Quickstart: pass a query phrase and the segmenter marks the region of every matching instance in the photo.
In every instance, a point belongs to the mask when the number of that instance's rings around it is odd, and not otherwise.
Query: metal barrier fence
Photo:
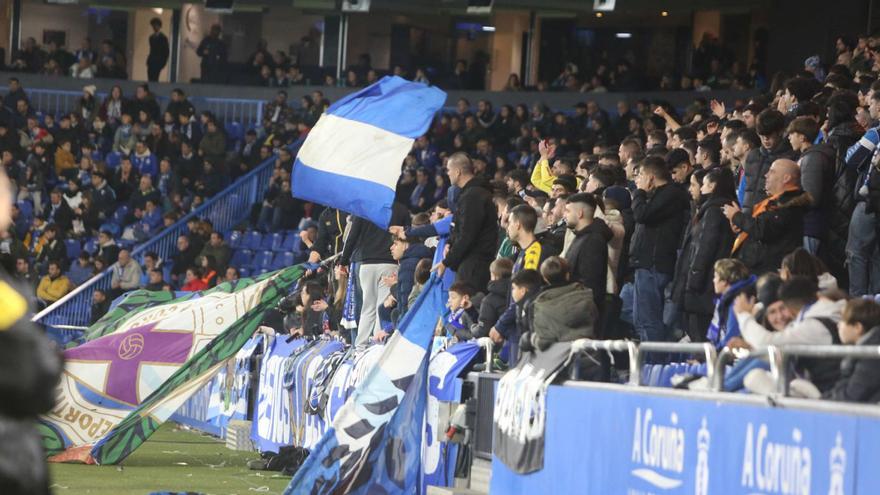
[[[243,125],[260,124],[262,120],[264,102],[260,100],[199,97],[188,98],[198,111],[210,111],[223,123],[237,122]],[[78,100],[82,95],[82,91],[77,91],[46,89],[25,89],[34,110],[42,113],[55,115],[74,111]],[[163,109],[169,101],[168,97],[157,96],[157,101]],[[97,92],[95,97],[100,103],[107,96],[107,92]],[[1,88],[0,94],[4,95],[8,92],[8,88]]]
[[[692,343],[688,344],[655,342],[637,343],[625,340],[613,340],[605,341],[582,339],[572,342],[572,355],[592,350],[598,350],[610,352],[627,352],[629,356],[629,386],[644,386],[646,382],[642,374],[646,353],[665,353],[702,355],[705,361],[707,374],[712,390],[716,392],[722,392],[726,367],[736,358],[766,358],[770,366],[770,372],[775,383],[778,394],[783,397],[788,396],[791,371],[790,360],[796,357],[807,357],[829,359],[853,358],[860,359],[880,359],[880,346],[807,345],[791,345],[769,346],[744,353],[737,353],[727,347],[718,354],[712,345],[707,343]]]
[[[263,200],[273,173],[275,158],[271,157],[227,188],[208,200],[198,209],[183,217],[170,227],[162,231],[155,237],[136,247],[132,252],[132,257],[142,264],[145,253],[156,252],[162,260],[169,260],[176,250],[176,243],[179,236],[188,232],[186,223],[193,218],[203,218],[211,221],[215,230],[225,232],[246,219],[250,212],[252,205]],[[99,289],[106,290],[111,286],[112,270],[108,268],[34,316],[32,320],[47,327],[56,325],[75,326],[88,326],[91,318],[91,305],[94,292]],[[296,154],[305,139],[303,138],[290,146],[292,154]]]

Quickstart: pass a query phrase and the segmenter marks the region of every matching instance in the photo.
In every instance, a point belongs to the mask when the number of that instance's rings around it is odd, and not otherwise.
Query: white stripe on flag
[[[298,159],[304,164],[311,168],[373,182],[395,190],[398,179],[401,163],[412,148],[413,139],[402,136],[371,125],[325,113],[309,134],[298,155]]]

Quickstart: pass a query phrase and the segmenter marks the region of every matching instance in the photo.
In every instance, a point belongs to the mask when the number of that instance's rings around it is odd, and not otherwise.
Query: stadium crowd
[[[115,86],[101,104],[87,85],[75,112],[57,117],[35,113],[18,81],[11,80],[0,125],[0,151],[18,195],[14,227],[0,239],[0,257],[21,282],[35,286],[41,303],[51,303],[96,272],[112,268],[112,290],[95,292],[92,320],[99,318],[116,295],[138,287],[154,290],[200,290],[241,277],[258,245],[296,254],[273,259],[288,263],[303,261],[315,268],[321,260],[340,255],[325,284],[318,279],[303,285],[288,331],[313,335],[349,328],[353,341],[382,340],[392,331],[433,271],[449,289],[449,311],[444,328],[458,339],[490,337],[510,362],[522,351],[577,338],[710,342],[719,347],[757,348],[772,343],[831,344],[875,344],[880,342],[880,306],[865,297],[880,293],[880,255],[876,241],[880,188],[877,147],[880,142],[880,82],[860,38],[858,44],[838,43],[839,59],[825,71],[818,61],[809,59],[803,71],[774,77],[768,92],[730,106],[698,97],[681,111],[661,101],[620,102],[611,113],[590,100],[564,112],[540,104],[493,107],[491,102],[459,100],[414,145],[403,165],[389,232],[363,219],[291,197],[290,178],[294,158],[286,146],[305,135],[330,103],[317,91],[292,104],[283,88],[266,106],[263,119],[236,140],[209,112],[198,114],[179,89],[163,111],[144,83],[130,100]],[[266,199],[253,207],[247,227],[224,236],[204,220],[193,219],[169,261],[147,253],[143,267],[130,257],[130,249],[224,189],[229,181],[271,157],[276,162]],[[798,362],[799,389],[805,396],[876,402],[880,389],[875,360],[834,363],[820,360]],[[761,390],[762,360],[741,360],[725,386]],[[96,237],[71,261],[65,240]]]

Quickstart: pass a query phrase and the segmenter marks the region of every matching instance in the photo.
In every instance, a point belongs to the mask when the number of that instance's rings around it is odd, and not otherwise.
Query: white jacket
[[[822,299],[801,311],[799,315],[781,331],[776,332],[768,330],[758,323],[751,314],[737,314],[740,332],[744,340],[753,347],[764,347],[770,345],[798,344],[817,345],[829,345],[833,343],[832,338],[827,327],[815,318],[829,318],[835,322],[839,322],[841,318],[841,312],[846,302],[842,300],[834,302],[829,300]]]

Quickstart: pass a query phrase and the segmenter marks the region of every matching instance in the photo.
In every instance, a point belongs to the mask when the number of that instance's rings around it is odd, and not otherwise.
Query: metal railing
[[[176,251],[177,240],[180,235],[188,233],[187,222],[194,218],[203,218],[211,221],[215,231],[225,232],[243,221],[250,213],[252,205],[262,201],[267,190],[274,168],[275,157],[273,156],[239,179],[230,186],[205,202],[201,207],[185,216],[156,236],[133,249],[131,256],[141,264],[146,253],[155,252],[162,260],[169,260]],[[87,326],[91,319],[91,303],[94,292],[99,289],[106,290],[111,287],[112,269],[108,269],[92,278],[34,316],[31,320],[46,326],[64,325],[71,326]],[[304,141],[303,137],[289,147],[294,156]]]
[[[776,346],[773,345],[753,350],[744,357],[766,358],[770,366],[770,374],[775,383],[777,392],[780,396],[788,397],[792,367],[790,366],[792,358],[803,357],[826,359],[842,359],[846,358],[863,359],[880,359],[880,346],[811,345],[784,345]],[[736,355],[726,348],[719,356],[715,364],[716,379],[723,383],[725,367]],[[720,391],[721,387],[719,383],[713,390]]]
[[[259,125],[262,121],[264,102],[260,100],[200,97],[189,97],[190,101],[198,111],[210,111],[223,123],[237,122],[243,125]],[[83,95],[82,91],[78,91],[47,89],[29,89],[25,90],[31,103],[31,108],[40,113],[55,115],[74,111],[78,100]],[[156,99],[163,109],[170,99],[157,95]],[[103,102],[108,92],[96,92],[95,97],[98,102]],[[0,91],[0,95],[4,95],[8,92],[8,88],[4,87]]]

